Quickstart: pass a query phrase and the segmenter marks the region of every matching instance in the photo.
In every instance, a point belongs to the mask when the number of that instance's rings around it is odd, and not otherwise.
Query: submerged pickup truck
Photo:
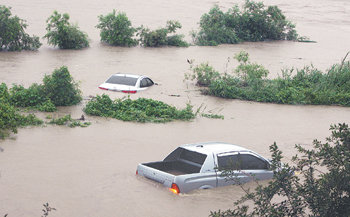
[[[158,182],[169,188],[174,193],[186,193],[195,189],[207,189],[234,184],[238,182],[243,183],[256,179],[258,180],[269,179],[273,177],[273,172],[270,168],[270,162],[266,159],[254,152],[245,148],[233,144],[214,142],[206,143],[189,144],[181,146],[176,149],[171,153],[162,161],[146,163],[142,163],[138,165],[136,173],[139,175]],[[226,170],[232,170],[235,178],[231,179],[226,178],[221,174]]]

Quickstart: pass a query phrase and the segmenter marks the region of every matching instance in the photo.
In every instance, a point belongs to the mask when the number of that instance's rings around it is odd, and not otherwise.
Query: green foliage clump
[[[139,40],[142,46],[147,47],[173,46],[186,47],[190,46],[189,45],[186,41],[183,40],[184,35],[181,35],[175,34],[176,30],[181,28],[183,26],[177,21],[167,21],[167,24],[165,28],[161,28],[154,30],[150,30],[150,29],[143,26],[142,26],[138,28],[138,32],[137,34],[140,38]],[[173,34],[174,35],[170,35],[168,34]]]
[[[67,66],[63,66],[58,69],[55,69],[51,75],[45,75],[43,82],[43,90],[46,94],[46,95],[51,101],[55,106],[67,106],[74,105],[78,103],[82,100],[81,92],[78,87],[78,85],[73,79],[68,70]]]
[[[87,47],[89,47],[89,43],[87,34],[81,31],[77,25],[73,25],[69,23],[69,15],[66,13],[60,14],[55,10],[52,15],[47,19],[47,28],[46,26],[47,34],[43,37],[47,39],[49,44],[57,46],[61,49],[81,49]]]
[[[267,79],[268,71],[261,65],[250,62],[248,53],[244,52],[240,52],[235,58],[240,64],[234,71],[233,75],[225,73],[214,76],[203,72],[216,70],[207,64],[194,67],[191,66],[192,72],[192,78],[198,79],[196,83],[200,85],[199,79],[206,81],[203,86],[209,86],[203,93],[225,98],[238,99],[262,102],[268,102],[284,104],[298,104],[331,105],[337,105],[350,106],[350,62],[343,60],[342,64],[335,64],[329,69],[327,73],[323,73],[313,67],[308,66],[298,70],[294,74],[294,69],[282,71],[282,75],[275,79]],[[191,74],[187,74],[184,78],[189,78]]]
[[[152,100],[153,99],[138,98],[137,100],[125,99],[118,99],[114,100],[110,99],[108,95],[103,94],[102,96],[97,96],[89,102],[87,104],[84,110],[87,114],[92,115],[106,117],[110,117],[125,121],[150,122],[168,122],[174,120],[189,120],[194,118],[195,116],[192,110],[192,106],[188,104],[185,109],[179,110],[172,106],[166,104],[160,101]]]
[[[14,107],[31,108],[36,109],[40,111],[52,112],[57,110],[56,106],[67,106],[74,105],[80,102],[82,98],[81,96],[81,92],[78,87],[78,85],[73,79],[68,70],[67,66],[62,66],[61,68],[57,69],[50,75],[45,75],[43,80],[43,84],[38,84],[34,83],[28,88],[23,87],[22,85],[18,85],[14,84],[10,90],[7,97],[11,105],[16,106]]]
[[[43,121],[39,119],[34,115],[30,114],[26,116],[19,113],[18,109],[16,109],[14,105],[10,103],[10,95],[7,87],[6,84],[2,83],[1,85],[0,83],[0,139],[4,139],[7,135],[8,136],[10,131],[14,132],[12,133],[17,133],[17,128],[32,125],[39,125],[43,123]]]
[[[258,187],[253,192],[245,189],[246,195],[234,203],[235,208],[223,211],[215,211],[210,213],[210,217],[219,217],[244,216],[248,217],[259,216],[275,216],[279,217],[290,216],[349,216],[350,212],[350,130],[346,123],[331,126],[332,133],[330,137],[326,138],[326,144],[314,139],[312,150],[308,150],[299,145],[295,145],[299,155],[293,156],[293,161],[295,165],[282,164],[282,153],[278,148],[276,143],[270,146],[270,150],[272,154],[271,168],[274,172],[274,179],[266,185],[262,185],[258,183]],[[226,179],[237,179],[232,170],[228,171]],[[251,200],[253,204],[251,208],[245,203]],[[300,173],[300,175],[295,174]]]
[[[21,19],[17,16],[11,16],[11,8],[0,4],[0,51],[4,50],[11,51],[32,50],[36,50],[42,45],[39,40],[39,37],[33,35],[31,38],[25,31],[27,25],[25,20]]]
[[[194,66],[191,63],[191,67],[192,73],[186,73],[185,75],[185,79],[189,80],[196,80],[196,84],[200,86],[209,86],[211,83],[211,81],[215,80],[220,77],[220,73],[213,68],[213,67],[208,64],[210,63],[201,63],[200,65]]]
[[[97,18],[99,18],[99,23],[96,27],[100,29],[101,42],[102,41],[114,46],[134,46],[138,44],[137,40],[133,38],[134,34],[137,30],[131,26],[131,23],[125,13],[119,12],[116,16],[116,12],[114,9],[113,12],[106,15],[106,16],[101,15]]]
[[[12,88],[10,90],[10,97],[11,103],[17,107],[35,107],[43,103],[47,100],[47,98],[43,93],[42,85],[39,85],[35,83],[28,88],[25,88],[21,85],[14,84]]]
[[[295,25],[288,21],[280,9],[276,6],[268,6],[267,9],[262,2],[255,2],[250,0],[246,0],[241,11],[237,5],[230,9],[225,13],[216,5],[206,14],[202,15],[200,22],[200,28],[199,32],[192,32],[192,36],[195,44],[202,45],[208,45],[213,46],[220,44],[233,44],[245,41],[285,40],[298,40],[298,35],[295,29]]]
[[[72,128],[77,126],[82,127],[86,127],[92,124],[90,123],[92,122],[83,122],[76,120],[72,119],[70,114],[69,116],[69,114],[62,117],[56,119],[54,118],[49,122],[48,122],[49,124],[64,125],[68,126]]]

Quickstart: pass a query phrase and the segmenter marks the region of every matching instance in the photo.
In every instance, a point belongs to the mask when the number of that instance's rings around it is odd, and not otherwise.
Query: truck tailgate
[[[145,177],[163,184],[163,185],[167,187],[171,187],[171,185],[173,182],[175,178],[175,176],[171,174],[155,169],[142,164],[139,164],[137,168],[137,170],[138,174]]]

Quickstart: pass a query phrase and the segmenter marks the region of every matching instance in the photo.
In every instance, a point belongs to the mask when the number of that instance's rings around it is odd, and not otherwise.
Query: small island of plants
[[[104,94],[100,96],[98,94],[95,98],[88,102],[84,110],[85,113],[90,115],[106,117],[110,117],[125,121],[148,122],[155,122],[160,123],[169,122],[175,120],[189,120],[194,119],[195,115],[192,110],[192,106],[188,104],[185,109],[178,109],[163,102],[151,99],[140,98],[133,100],[129,98],[112,100],[108,95]]]
[[[324,105],[335,105],[350,106],[350,62],[344,59],[341,63],[335,64],[328,70],[324,73],[312,66],[306,66],[301,69],[296,69],[282,70],[282,75],[275,79],[267,79],[269,71],[259,64],[250,62],[248,53],[243,51],[233,57],[239,62],[238,67],[234,69],[232,74],[226,73],[220,73],[207,63],[203,63],[199,65],[191,65],[191,72],[186,74],[184,78],[195,80],[197,85],[207,87],[202,93],[224,98],[238,99],[261,102],[266,102],[284,104],[301,104]]]

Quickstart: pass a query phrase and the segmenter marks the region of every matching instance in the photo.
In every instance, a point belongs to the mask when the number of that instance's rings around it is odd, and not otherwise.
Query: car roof
[[[193,151],[208,155],[209,154],[223,154],[223,153],[243,151],[252,152],[252,151],[243,147],[236,145],[228,143],[220,142],[207,142],[203,143],[187,144],[180,147]]]
[[[147,77],[142,75],[128,74],[121,73],[117,73],[112,75],[113,76],[128,77],[136,78],[145,77]]]

